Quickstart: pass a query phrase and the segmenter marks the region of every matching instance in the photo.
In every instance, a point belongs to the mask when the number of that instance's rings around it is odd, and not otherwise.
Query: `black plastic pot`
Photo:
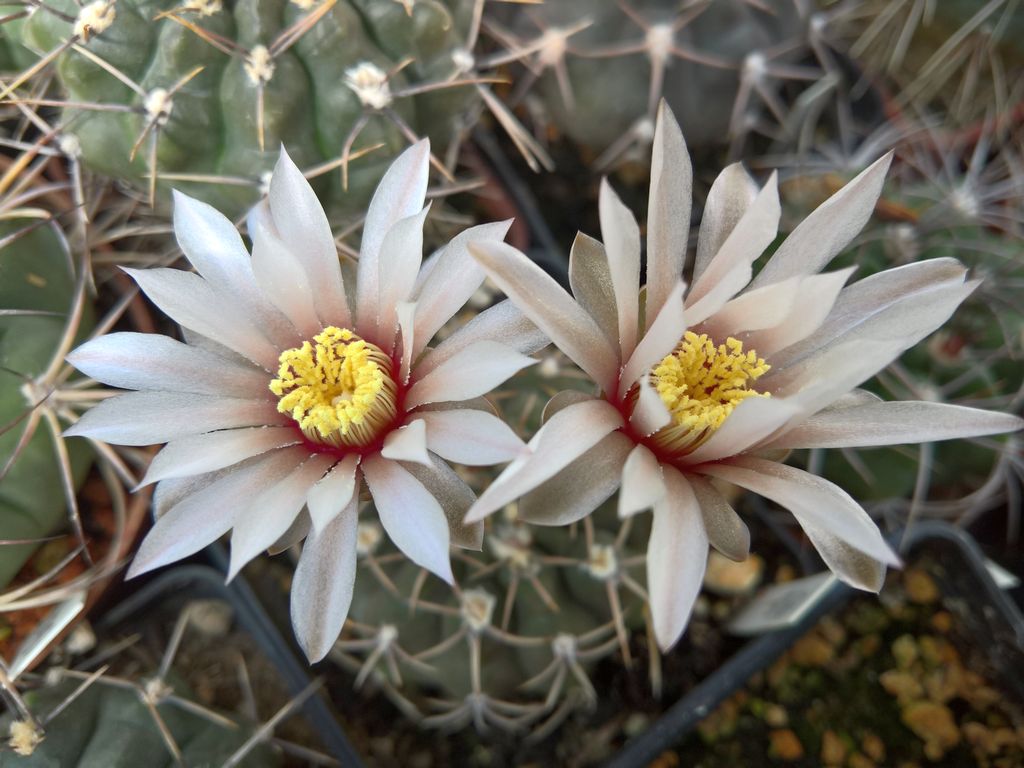
[[[99,631],[111,629],[141,616],[158,604],[177,599],[214,598],[227,602],[232,608],[235,620],[251,637],[279,674],[281,679],[293,696],[308,688],[311,681],[308,665],[297,660],[291,648],[278,631],[244,578],[238,575],[230,584],[225,584],[224,571],[206,565],[183,565],[161,574],[108,611],[96,625]],[[359,768],[363,764],[321,694],[317,693],[306,699],[299,710],[319,738],[326,752],[339,760],[344,768]],[[219,560],[216,552],[211,551],[211,560]]]
[[[976,639],[1003,683],[1024,701],[1024,682],[1019,673],[1024,666],[1024,617],[1017,605],[994,581],[986,566],[984,557],[972,537],[961,529],[946,523],[927,521],[916,524],[896,541],[902,541],[902,553],[905,557],[923,550],[935,553],[941,565],[943,586],[951,596],[962,598],[967,613],[964,617],[968,632]],[[698,723],[721,703],[744,687],[750,677],[766,669],[822,618],[845,605],[858,592],[837,581],[818,604],[798,623],[788,628],[767,634],[747,644],[716,671],[668,709],[649,729],[626,744],[616,757],[606,763],[604,768],[638,768],[648,765],[662,753],[680,742]]]

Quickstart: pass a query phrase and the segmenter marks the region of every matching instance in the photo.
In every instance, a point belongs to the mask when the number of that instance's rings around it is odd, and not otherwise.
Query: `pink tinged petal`
[[[693,277],[695,282],[701,277],[714,257],[719,251],[733,230],[756,199],[759,191],[757,185],[739,162],[726,167],[713,182],[705,205],[698,236],[698,242]]]
[[[699,326],[699,332],[705,333],[714,339],[725,338],[729,336],[738,337],[743,333],[771,328],[781,324],[799,304],[803,279],[798,276],[778,283],[774,283],[754,290],[745,292],[732,299]]]
[[[741,219],[732,230],[699,279],[695,281],[687,297],[687,317],[690,324],[695,325],[713,314],[750,282],[752,274],[752,264],[775,239],[781,211],[777,187],[777,177],[774,171],[767,183]]]
[[[295,429],[283,426],[279,427],[254,427],[224,430],[185,437],[171,441],[154,457],[139,487],[170,478],[201,474],[226,467],[274,449],[296,444],[301,441]]]
[[[638,339],[639,305],[639,281],[641,249],[639,227],[631,211],[623,204],[606,180],[602,179],[599,195],[599,213],[602,235],[607,255],[612,285],[616,301],[620,360],[625,360],[632,353]]]
[[[270,400],[260,400],[164,392],[131,392],[101,402],[85,413],[80,420],[65,431],[65,436],[80,436],[120,445],[151,445],[214,430],[253,426],[282,424],[287,417],[279,415]]]
[[[619,398],[625,397],[629,389],[647,372],[675,349],[686,330],[686,320],[684,316],[683,297],[685,283],[681,280],[677,280],[674,288],[668,295],[656,317],[624,366],[619,385]]]
[[[409,299],[422,261],[423,239],[423,223],[430,209],[429,203],[418,213],[400,220],[393,225],[382,242],[379,259],[379,297],[377,301],[377,327],[374,333],[363,327],[360,331],[377,340],[384,349],[391,349],[398,323],[396,309],[398,304]]]
[[[370,202],[363,227],[358,267],[356,310],[356,328],[375,328],[377,323],[377,303],[381,287],[379,283],[381,250],[386,235],[397,222],[420,211],[424,205],[428,177],[429,159],[429,141],[422,140],[404,151],[391,165],[383,177]]]
[[[612,432],[601,439],[598,443],[562,469],[554,476],[523,496],[518,503],[517,519],[534,525],[561,526],[576,522],[592,512],[614,494],[620,485],[623,464],[635,444],[621,432]]]
[[[892,566],[900,566],[900,560],[887,543],[876,525],[862,508],[841,488],[824,479],[790,466],[752,457],[736,457],[724,463],[709,464],[699,469],[703,473],[736,484],[765,497],[790,510],[807,533],[826,534],[876,560]]]
[[[478,551],[482,549],[484,526],[483,522],[468,524],[462,521],[466,513],[476,499],[476,494],[445,461],[431,454],[431,467],[411,463],[402,465],[440,503],[448,523],[451,546]]]
[[[759,356],[769,359],[778,352],[805,339],[816,331],[828,317],[845,282],[854,271],[853,267],[839,271],[809,276],[800,281],[800,293],[798,301],[791,305],[789,314],[783,321],[769,328],[752,332],[743,340],[748,348],[756,350]]]
[[[203,482],[181,483],[178,490],[192,490],[158,518],[152,529],[143,541],[128,572],[130,578],[191,555],[216,540],[230,529],[240,511],[249,511],[263,495],[294,470],[308,457],[308,453],[298,447],[271,452],[241,467],[226,471],[209,484]]]
[[[485,279],[484,271],[470,254],[468,249],[469,243],[483,241],[502,242],[511,225],[511,220],[475,226],[456,235],[432,261],[429,273],[423,278],[422,285],[413,291],[417,301],[416,323],[418,327],[419,340],[414,347],[417,357],[443,325],[462,308]]]
[[[292,582],[290,594],[290,614],[297,641],[311,663],[316,663],[326,656],[341,633],[351,604],[357,568],[358,494],[354,494],[344,509],[321,530],[311,532],[306,539]]]
[[[173,216],[176,238],[187,258],[215,291],[231,297],[244,312],[254,326],[263,330],[265,335],[276,343],[288,343],[294,334],[294,330],[285,318],[268,303],[255,278],[250,256],[234,224],[214,208],[174,190]]]
[[[655,635],[660,649],[665,653],[678,641],[686,627],[702,585],[708,553],[708,538],[704,528],[701,511],[694,493],[686,479],[674,469],[666,468],[665,477],[667,492],[661,501],[654,506],[652,527],[647,550],[647,583]]]
[[[618,503],[618,514],[621,519],[651,508],[661,501],[668,491],[663,477],[662,468],[654,454],[645,446],[638,444],[631,451],[624,464],[622,471],[622,480]]]
[[[357,477],[356,472],[360,457],[351,453],[329,470],[326,475],[312,485],[307,492],[306,502],[314,531],[321,534],[347,506],[351,504],[359,505],[356,490]]]
[[[604,400],[590,400],[567,407],[555,414],[536,434],[528,445],[531,453],[512,462],[478,499],[466,516],[467,522],[476,522],[530,491],[556,474],[610,433],[622,426],[622,418],[618,411]]]
[[[400,379],[406,385],[410,378],[414,347],[416,343],[415,318],[417,304],[413,302],[399,302],[396,307],[396,316],[400,332],[401,353],[400,366]]]
[[[613,391],[619,372],[619,357],[617,351],[611,347],[595,320],[559,286],[556,281],[519,251],[503,243],[475,243],[470,246],[470,252],[481,264],[490,277],[543,332],[606,391]]]
[[[1013,432],[1024,428],[1024,420],[1013,415],[942,403],[909,401],[877,402],[819,412],[768,445],[773,448],[810,448],[859,447],[926,442]]]
[[[650,384],[649,377],[645,375],[639,381],[639,388],[637,400],[629,420],[631,426],[644,436],[648,436],[670,423],[672,417],[656,389]]]
[[[689,236],[692,195],[692,169],[689,155],[681,130],[671,110],[663,100],[659,106],[652,149],[651,176],[647,220],[646,317],[654,318],[669,299],[672,289],[682,274]]]
[[[596,399],[593,395],[577,390],[563,390],[552,396],[542,411],[541,420],[541,424],[546,424],[549,419],[555,414],[569,406],[577,403],[591,401]]]
[[[619,336],[618,325],[617,304],[607,255],[601,242],[581,232],[576,235],[570,251],[569,270],[569,282],[573,295],[582,308],[592,317],[603,332],[609,344],[616,344]]]
[[[965,283],[966,269],[956,259],[940,258],[912,264],[881,272],[854,283],[842,290],[828,318],[816,332],[805,340],[784,350],[771,361],[777,367],[785,367],[843,338],[883,338],[887,329],[889,338],[903,334],[903,316],[915,317],[922,309],[941,310],[970,291]]]
[[[550,342],[547,336],[534,325],[511,301],[507,299],[479,313],[464,326],[450,335],[435,348],[425,353],[415,366],[417,377],[424,376],[464,348],[478,341],[486,340],[501,343],[523,354],[530,355],[546,347]]]
[[[331,325],[351,327],[351,315],[347,300],[335,242],[327,217],[313,189],[282,146],[280,154],[271,178],[269,193],[269,206],[281,241],[287,244],[304,267],[309,284],[315,287],[313,301],[322,326]]]
[[[228,575],[228,580],[232,580],[246,564],[273,545],[288,530],[305,504],[309,488],[320,479],[335,460],[333,456],[316,455],[309,458],[299,467],[256,499],[250,508],[240,508],[236,514],[232,529]]]
[[[194,475],[180,478],[172,478],[158,482],[153,493],[152,510],[154,519],[159,519],[162,515],[181,501],[186,497],[203,489],[230,473],[239,469],[232,466],[226,468],[198,475]]]
[[[226,359],[207,351],[184,344],[169,337],[156,334],[123,332],[100,336],[75,349],[67,358],[68,362],[90,377],[111,386],[132,389],[184,392],[221,395],[225,392],[246,395],[259,395],[267,392],[268,380],[265,372],[248,364]]]
[[[697,475],[687,474],[686,479],[690,484],[699,504],[704,525],[711,546],[727,557],[737,562],[742,562],[749,556],[750,542],[749,529],[732,507],[710,481]]]
[[[485,466],[511,461],[526,452],[526,445],[505,422],[490,413],[468,409],[439,411],[423,411],[416,414],[426,426],[426,444],[429,450],[450,461],[471,466]]]
[[[426,424],[423,419],[417,419],[397,429],[393,430],[386,436],[380,454],[383,458],[406,462],[413,462],[432,467],[432,463],[427,451]]]
[[[797,226],[780,246],[752,283],[751,287],[755,288],[796,276],[816,273],[822,269],[851,242],[869,220],[880,195],[892,157],[891,151],[870,166],[827,200]]]
[[[686,464],[694,464],[721,459],[738,454],[755,445],[780,429],[801,412],[800,406],[780,398],[750,397],[740,402],[719,428],[709,438],[686,457]]]
[[[165,268],[140,270],[124,268],[152,302],[175,322],[236,352],[269,370],[276,368],[279,350],[252,325],[234,301],[227,296],[216,291],[202,278],[197,275],[180,270]]]
[[[500,343],[489,341],[478,341],[456,353],[432,371],[416,381],[408,392],[405,403],[407,410],[428,403],[465,400],[485,394],[522,369],[537,362]]]
[[[449,528],[445,514],[439,503],[418,480],[399,464],[377,455],[364,459],[362,471],[375,503],[381,523],[395,545],[414,562],[450,584],[454,584],[449,555]]]
[[[265,223],[252,222],[249,226],[249,234],[253,241],[252,264],[256,281],[267,298],[288,318],[304,339],[317,334],[323,327],[315,307],[314,292],[304,265],[290,246],[276,234],[276,228],[267,227]]]

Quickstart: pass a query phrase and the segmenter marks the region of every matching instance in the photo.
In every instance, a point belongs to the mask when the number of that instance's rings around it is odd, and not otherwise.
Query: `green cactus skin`
[[[270,46],[281,32],[309,13],[287,0],[228,0],[220,11],[204,16],[167,0],[118,0],[112,24],[80,45],[120,70],[150,95],[157,89],[168,89],[199,66],[204,69],[173,95],[172,108],[158,134],[157,165],[160,173],[214,175],[259,181],[272,168],[282,143],[300,167],[307,168],[340,157],[349,131],[364,112],[359,96],[343,82],[346,70],[366,61],[387,72],[408,56],[415,62],[388,80],[392,89],[455,72],[451,56],[464,44],[467,0],[417,0],[410,15],[394,0],[339,0],[293,46],[273,58],[273,72],[264,83],[264,144],[261,150],[257,133],[257,88],[244,53],[260,46]],[[131,149],[151,119],[146,114],[146,99],[76,50],[66,50],[57,59],[56,70],[68,101],[129,106],[136,112],[95,111],[67,108],[62,118],[67,131],[78,138],[84,163],[97,172],[145,187],[148,176],[148,137],[131,161]],[[382,143],[384,148],[351,163],[348,192],[344,191],[338,171],[315,180],[321,200],[336,211],[353,211],[364,205],[390,160],[409,142],[389,119],[373,113],[355,148]],[[443,145],[451,138],[453,123],[473,102],[472,89],[456,89],[395,100],[392,107],[413,130]],[[40,8],[26,21],[11,24],[23,44],[41,56],[63,45],[72,34],[72,23]],[[236,216],[259,197],[256,186],[171,181],[160,184],[164,201],[171,185]],[[240,54],[228,56],[173,19],[157,17],[176,8],[179,16],[240,48]],[[55,0],[52,9],[75,18],[80,8],[74,0]]]
[[[0,751],[0,768],[136,768],[140,767],[167,768],[176,765],[149,709],[136,690],[104,685],[102,681],[94,684],[47,725],[45,736],[30,756]],[[182,753],[182,765],[192,768],[221,765],[251,736],[253,728],[240,723],[234,728],[228,728],[172,705],[158,705],[158,712]],[[24,698],[32,711],[45,715],[55,709],[80,684],[79,680],[67,679],[55,685],[30,692]],[[282,763],[269,747],[260,745],[237,764],[246,768],[274,768]],[[0,722],[0,726],[7,735],[13,717],[8,713]]]
[[[61,339],[75,292],[67,255],[55,231],[44,224],[0,249],[0,309],[50,312],[54,315],[0,315],[0,424],[14,426],[0,434],[0,467],[6,466],[21,439],[28,420],[22,418],[30,406],[23,389],[27,379],[34,379],[44,372]],[[0,483],[0,539],[32,539],[46,536],[60,529],[67,519],[65,498],[61,489],[61,476],[50,431],[42,422]],[[33,545],[0,546],[0,585],[6,585],[36,549]],[[81,440],[68,445],[75,487],[83,481],[92,459],[91,449]],[[37,222],[21,219],[0,223],[0,239],[21,231]],[[92,325],[92,308],[87,305],[78,330],[78,339],[83,340]]]

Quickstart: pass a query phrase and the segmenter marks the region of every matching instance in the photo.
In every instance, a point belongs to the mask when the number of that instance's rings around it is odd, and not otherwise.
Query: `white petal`
[[[641,435],[648,436],[670,423],[672,418],[666,406],[658,393],[650,383],[648,376],[643,376],[639,381],[639,391],[636,404],[630,418],[630,425],[638,431]]]
[[[386,436],[380,454],[385,458],[398,461],[419,463],[428,466],[433,466],[427,452],[426,424],[423,419],[418,418],[405,425],[392,431]]]
[[[454,584],[449,555],[449,528],[444,512],[439,503],[418,480],[399,464],[378,456],[371,456],[363,461],[362,470],[384,528],[395,545],[414,562],[450,584]]]
[[[686,320],[684,316],[683,295],[685,283],[678,279],[675,286],[667,296],[657,317],[650,323],[647,331],[625,364],[619,386],[619,397],[624,397],[630,388],[655,365],[674,350],[680,341],[686,329]]]
[[[108,385],[128,389],[157,390],[221,395],[227,392],[243,395],[259,395],[267,392],[268,382],[266,372],[247,364],[225,359],[213,353],[184,344],[169,337],[156,334],[123,332],[106,334],[91,340],[68,355],[67,360],[85,374]]]
[[[594,395],[578,390],[563,390],[552,396],[542,411],[541,418],[541,425],[546,424],[554,414],[573,404],[595,400]]]
[[[799,306],[803,277],[794,277],[753,290],[745,292],[727,302],[723,307],[701,323],[698,330],[714,339],[724,338],[730,335],[738,338],[741,333],[771,328],[780,324],[792,313],[795,306]]]
[[[289,448],[266,454],[244,465],[225,472],[209,485],[202,485],[194,492],[186,496],[160,516],[142,543],[128,572],[130,578],[191,555],[213,542],[230,529],[240,511],[249,511],[260,497],[290,473],[308,457],[308,452],[299,448]]]
[[[279,350],[251,324],[237,305],[227,296],[214,290],[207,282],[197,275],[180,270],[165,268],[140,270],[124,268],[154,304],[177,323],[234,351],[270,370],[276,368]]]
[[[623,463],[635,444],[621,432],[612,432],[604,437],[594,446],[559,471],[556,475],[521,497],[517,510],[517,519],[534,525],[559,526],[571,524],[585,517],[606,501],[620,486]]]
[[[404,302],[410,298],[422,260],[423,240],[423,223],[430,209],[429,203],[417,214],[401,219],[392,226],[382,242],[379,257],[379,285],[377,328],[374,334],[362,327],[361,332],[367,333],[386,349],[390,349],[397,329],[396,308],[399,302]]]
[[[621,519],[652,507],[663,499],[667,491],[663,476],[662,468],[654,454],[643,445],[637,444],[630,453],[624,464],[622,472],[622,487],[619,495],[618,514]]]
[[[618,336],[621,360],[627,359],[635,347],[638,338],[640,253],[641,249],[639,227],[632,213],[621,201],[606,180],[602,179],[599,195],[599,212],[602,234],[608,261],[612,285],[615,294],[618,323]]]
[[[569,263],[569,282],[573,295],[582,308],[592,317],[603,332],[610,345],[616,345],[618,338],[618,326],[617,305],[607,255],[601,242],[580,232],[576,236],[571,247]]]
[[[772,363],[778,368],[786,367],[843,338],[892,338],[902,335],[905,319],[913,320],[922,310],[941,309],[969,291],[965,283],[966,269],[956,260],[943,258],[916,263],[877,273],[854,283],[842,290],[828,318],[817,331],[805,340],[784,350],[773,358]]]
[[[619,372],[619,360],[617,351],[609,345],[603,333],[594,320],[549,276],[526,256],[505,243],[475,243],[470,246],[470,252],[481,264],[492,279],[543,332],[606,391],[613,391]]]
[[[419,355],[441,327],[464,305],[485,280],[485,273],[468,251],[469,242],[488,241],[502,241],[511,225],[511,220],[475,226],[456,235],[435,258],[429,273],[415,292],[417,303],[416,321],[419,339],[415,347],[415,356]]]
[[[294,331],[289,322],[269,303],[257,284],[249,255],[234,224],[214,208],[175,190],[173,215],[176,238],[187,258],[215,291],[230,297],[245,314],[253,326],[260,329],[267,338],[280,345],[291,342]]]
[[[438,367],[415,382],[408,392],[406,399],[406,408],[411,409],[427,403],[464,400],[485,394],[522,369],[537,362],[500,343],[489,341],[478,341],[455,353]]]
[[[119,445],[150,445],[214,430],[252,426],[284,424],[287,417],[277,413],[274,405],[266,399],[260,400],[164,392],[131,392],[99,402],[83,415],[80,420],[65,431],[65,436],[82,436]]]
[[[777,187],[777,176],[773,173],[741,220],[736,225],[699,279],[692,286],[686,301],[688,322],[693,326],[716,312],[731,298],[749,283],[752,273],[752,264],[775,239],[781,212]]]
[[[1024,428],[1024,421],[1013,415],[942,403],[909,401],[878,402],[819,412],[768,445],[774,448],[807,448],[858,447],[925,442],[1012,432]]]
[[[317,334],[323,327],[316,309],[313,289],[304,265],[289,245],[279,238],[275,231],[264,223],[254,222],[249,227],[249,234],[253,241],[252,266],[256,281],[267,298],[287,317],[304,339]]]
[[[798,404],[791,403],[782,398],[772,397],[768,398],[750,397],[739,403],[733,411],[707,441],[690,453],[686,458],[686,464],[692,464],[716,460],[740,453],[768,437],[785,425],[801,411]]]
[[[665,480],[668,491],[661,501],[654,506],[652,527],[647,550],[647,578],[651,612],[657,642],[663,652],[668,651],[678,640],[685,629],[702,584],[708,553],[708,539],[703,525],[701,512],[694,493],[683,476],[673,469],[666,469]]]
[[[853,240],[870,218],[881,192],[892,157],[891,151],[870,166],[827,200],[797,226],[780,246],[752,283],[752,289],[797,275],[813,274],[820,271]]]
[[[391,165],[383,177],[370,202],[363,228],[358,266],[356,320],[357,328],[374,328],[377,321],[377,301],[380,294],[379,276],[380,272],[379,262],[381,247],[387,233],[399,220],[414,215],[423,208],[427,186],[429,162],[429,142],[423,139],[404,151]]]
[[[305,504],[308,491],[324,474],[335,460],[333,456],[316,455],[309,458],[299,467],[256,499],[250,509],[241,508],[236,515],[232,530],[228,573],[227,577],[229,581],[250,561],[273,545],[289,528]]]
[[[659,106],[652,149],[651,174],[647,220],[646,314],[649,327],[651,318],[656,317],[670,296],[672,288],[681,277],[689,238],[692,197],[692,169],[689,154],[681,131],[671,110],[663,100]]]
[[[860,506],[844,491],[828,481],[793,467],[753,457],[737,457],[725,463],[710,464],[701,468],[700,472],[731,482],[768,498],[791,511],[805,530],[823,531],[878,561],[897,567],[901,562],[882,536],[877,526]]]
[[[326,656],[342,631],[352,599],[357,566],[358,499],[355,493],[342,512],[338,514],[320,531],[311,532],[305,542],[292,582],[290,593],[290,614],[297,640],[310,663],[318,662]]]
[[[746,560],[749,555],[750,543],[750,532],[746,525],[732,507],[710,481],[697,475],[689,474],[685,477],[690,484],[699,504],[706,532],[711,546],[727,557],[738,562]]]
[[[513,461],[480,497],[467,514],[466,521],[473,522],[480,520],[536,487],[557,473],[596,444],[609,433],[622,426],[622,418],[618,411],[604,400],[588,400],[565,408],[552,416],[528,444],[530,454]]]
[[[769,328],[752,332],[744,339],[747,348],[756,350],[759,356],[770,360],[777,352],[801,341],[815,332],[827,318],[833,307],[843,285],[855,269],[849,268],[834,272],[809,276],[800,281],[800,300],[793,304],[787,317],[781,322]]]
[[[461,464],[473,466],[485,466],[511,461],[526,451],[526,445],[505,422],[490,413],[468,409],[439,411],[421,411],[416,414],[426,425],[426,444],[429,449],[443,458]]]
[[[351,504],[358,506],[358,497],[356,491],[356,472],[360,457],[355,454],[350,454],[328,471],[326,475],[310,487],[307,493],[306,502],[314,531],[318,533],[323,532],[342,511]]]
[[[266,550],[268,555],[273,556],[286,551],[303,541],[312,531],[312,523],[308,510],[302,509],[288,529]]]
[[[758,186],[739,162],[726,167],[714,181],[707,197],[699,230],[697,250],[692,280],[696,281],[701,277],[736,225],[743,217],[758,195]]]
[[[507,299],[479,313],[464,326],[450,335],[433,350],[429,350],[415,366],[416,376],[421,378],[458,352],[477,341],[486,340],[498,342],[523,354],[530,355],[546,347],[550,342],[547,336],[534,325],[511,301]]]
[[[328,220],[313,189],[282,146],[280,154],[271,178],[269,193],[269,206],[280,238],[293,252],[303,265],[310,285],[315,287],[314,303],[322,325],[351,326],[351,315],[348,305],[337,250]]]
[[[224,430],[180,438],[169,442],[153,459],[139,487],[170,478],[200,474],[223,468],[273,449],[296,444],[301,441],[295,429],[287,426],[275,427],[254,427]]]
[[[443,510],[448,523],[451,546],[478,551],[482,549],[484,526],[483,522],[467,524],[463,520],[467,511],[476,499],[475,493],[447,463],[436,456],[431,455],[432,465],[428,467],[416,463],[403,464],[404,468],[427,489],[431,496],[437,500]]]

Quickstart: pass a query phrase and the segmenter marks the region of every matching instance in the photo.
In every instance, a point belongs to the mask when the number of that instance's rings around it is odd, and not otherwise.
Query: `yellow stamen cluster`
[[[742,342],[730,336],[724,344],[717,345],[705,334],[686,332],[680,344],[653,369],[654,384],[660,396],[672,415],[672,423],[655,434],[654,439],[664,448],[678,454],[684,454],[694,449],[720,427],[740,402],[749,397],[769,395],[749,388],[750,384],[770,369],[769,365],[752,350],[744,352]]]
[[[381,430],[393,422],[396,415],[396,386],[391,374],[391,360],[380,348],[358,337],[351,330],[330,326],[300,347],[287,350],[280,355],[278,377],[270,382],[270,390],[279,397],[278,412],[290,414],[309,439],[338,447],[366,446],[379,438]]]

